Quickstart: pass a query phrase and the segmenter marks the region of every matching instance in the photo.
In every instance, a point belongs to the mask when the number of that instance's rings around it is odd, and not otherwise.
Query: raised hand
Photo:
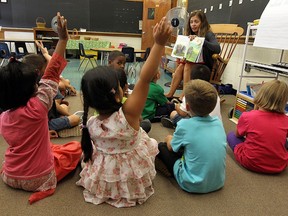
[[[153,29],[153,35],[155,42],[156,43],[163,46],[165,45],[170,36],[172,31],[172,27],[170,23],[169,24],[166,18],[167,17],[163,17],[159,23],[157,23]]]
[[[35,43],[40,50],[43,55],[46,54],[48,54],[48,51],[46,47],[45,48],[42,42],[43,41],[39,41],[35,40]]]
[[[59,11],[57,14],[57,25],[58,23],[57,30],[59,38],[59,40],[68,40],[68,34],[67,25],[67,21],[64,17],[63,15],[62,17]]]

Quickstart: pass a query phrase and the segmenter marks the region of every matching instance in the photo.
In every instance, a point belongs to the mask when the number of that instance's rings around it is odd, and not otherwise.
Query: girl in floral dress
[[[86,72],[81,81],[81,89],[83,93],[84,108],[82,137],[81,144],[84,155],[82,164],[83,169],[80,175],[80,179],[76,184],[85,188],[83,192],[85,201],[95,204],[100,204],[104,202],[116,207],[129,207],[144,203],[154,192],[152,181],[155,177],[156,173],[154,163],[155,157],[158,152],[157,141],[149,137],[139,125],[139,119],[146,101],[150,82],[157,70],[164,47],[171,33],[171,28],[165,17],[154,27],[153,32],[155,43],[145,64],[143,65],[140,77],[132,93],[123,105],[121,103],[123,95],[116,73],[111,67],[100,66]],[[92,116],[87,122],[88,111],[89,107],[96,109],[99,114],[98,116]]]

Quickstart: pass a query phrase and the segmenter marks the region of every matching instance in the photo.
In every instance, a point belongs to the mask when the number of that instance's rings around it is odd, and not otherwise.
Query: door
[[[158,23],[161,19],[161,18],[165,16],[167,12],[171,9],[171,0],[143,0],[143,11],[142,32],[142,43],[141,47],[142,49],[146,49],[148,47],[152,47],[153,43],[154,43],[153,34],[153,28],[157,22]]]

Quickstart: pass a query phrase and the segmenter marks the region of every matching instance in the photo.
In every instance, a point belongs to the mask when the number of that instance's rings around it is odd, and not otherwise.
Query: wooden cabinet
[[[42,40],[45,46],[46,47],[50,49],[51,48],[55,48],[59,38],[57,33],[52,30],[52,28],[33,28],[34,38],[34,40]]]

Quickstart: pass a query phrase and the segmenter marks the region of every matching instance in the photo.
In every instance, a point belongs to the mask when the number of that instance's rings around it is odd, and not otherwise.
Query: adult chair
[[[21,41],[16,41],[15,44],[15,50],[16,58],[23,58],[25,55],[29,54],[26,46],[26,43]]]
[[[216,36],[221,48],[221,52],[218,54],[214,54],[212,57],[214,61],[214,62],[211,73],[210,81],[212,84],[216,84],[217,86],[221,85],[221,78],[229,61],[230,60],[239,40],[239,39],[242,35],[244,31],[243,27],[238,27],[238,24],[211,24],[211,26],[212,30],[215,35]]]
[[[78,70],[79,71],[81,67],[81,66],[86,59],[88,59],[88,60],[85,67],[83,72],[85,72],[86,69],[89,62],[90,62],[90,63],[94,69],[94,66],[91,60],[92,59],[94,59],[95,63],[95,66],[97,66],[97,62],[95,58],[93,58],[97,56],[93,54],[86,54],[85,52],[84,45],[81,43],[79,43],[79,49],[80,57],[82,57],[83,58],[81,62],[80,63]]]

